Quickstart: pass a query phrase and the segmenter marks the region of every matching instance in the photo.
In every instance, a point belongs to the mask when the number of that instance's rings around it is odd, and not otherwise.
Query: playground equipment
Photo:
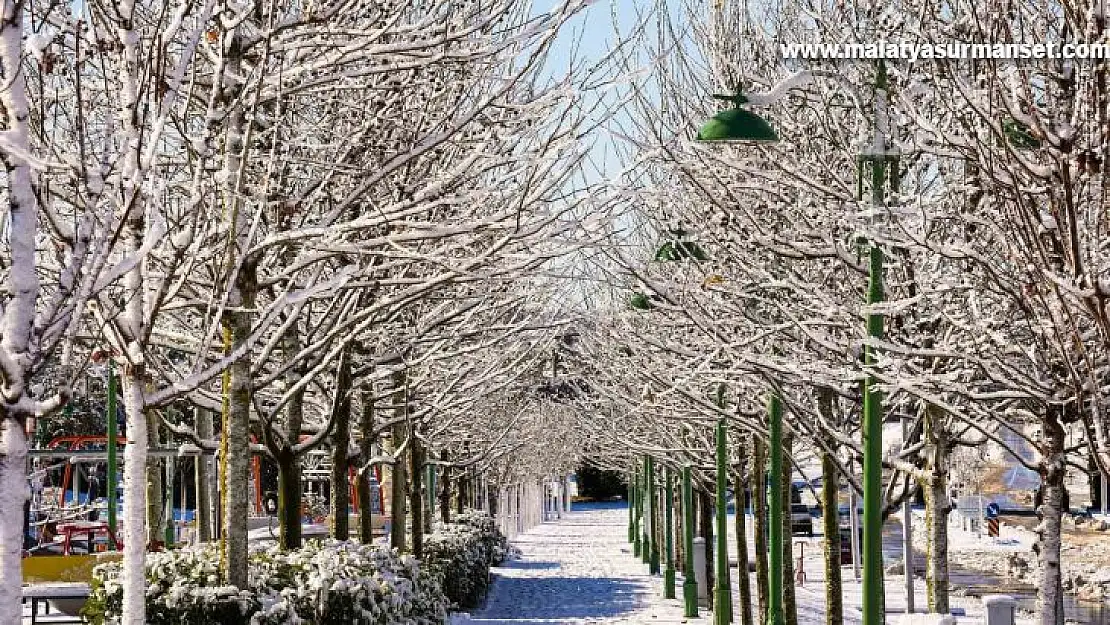
[[[90,580],[93,567],[104,562],[119,558],[122,545],[106,523],[78,521],[58,524],[49,523],[48,540],[43,540],[32,550],[26,551],[22,563],[22,575],[24,583],[85,582]]]
[[[48,524],[58,525],[75,522],[103,522],[114,537],[120,533],[117,520],[121,511],[122,453],[111,453],[126,446],[126,437],[117,437],[115,450],[110,449],[107,436],[66,436],[53,439],[42,448],[28,452],[35,464],[30,476],[32,495],[31,512],[27,519],[25,534],[29,548],[41,546],[43,529]],[[195,472],[174,469],[178,460],[196,459],[207,453],[190,444],[174,448],[152,448],[147,457],[166,460],[165,489],[163,523],[166,527],[166,537],[155,546],[184,542],[195,524]],[[301,461],[303,516],[309,524],[326,522],[331,490],[331,457],[327,450],[314,450],[304,455]],[[277,511],[277,466],[263,454],[256,454],[251,461],[251,505],[247,515],[260,519],[275,516]],[[373,467],[371,488],[373,523],[376,530],[384,530],[384,516],[388,513],[381,483],[381,468]],[[356,473],[353,467],[347,474],[352,513],[359,509],[359,495],[354,485]],[[114,475],[109,469],[110,464],[116,465]]]

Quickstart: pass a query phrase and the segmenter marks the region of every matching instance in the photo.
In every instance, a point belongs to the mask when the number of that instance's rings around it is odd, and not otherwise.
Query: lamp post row
[[[868,373],[862,386],[863,408],[864,494],[863,589],[863,622],[880,625],[885,619],[881,542],[882,436],[882,397],[873,374]],[[782,399],[773,393],[768,408],[770,427],[770,511],[769,598],[766,617],[770,625],[783,625],[783,514]],[[898,191],[898,154],[886,148],[887,74],[882,60],[876,65],[874,134],[871,150],[857,158],[860,196],[865,164],[870,164],[872,220],[885,205],[888,170],[890,185]],[[709,142],[775,142],[779,138],[765,119],[741,107],[750,100],[740,94],[713,96],[734,105],[719,112],[698,131],[697,140]],[[722,418],[716,427],[717,537],[715,625],[731,622],[731,595],[729,591],[725,513],[727,431]],[[648,497],[651,522],[650,545],[646,525],[641,546],[639,533],[630,525],[630,540],[636,540],[635,552],[651,565],[651,573],[658,573],[658,547],[655,543],[655,493],[651,458],[646,458],[643,489],[630,488],[630,524],[644,511],[640,499]],[[686,617],[697,617],[697,590],[693,572],[693,504],[689,466],[682,467],[682,496],[685,566],[683,585]],[[869,240],[867,304],[872,306],[883,301],[883,252],[877,241]],[[680,242],[656,255],[656,260],[706,259],[706,255],[693,242]],[[869,310],[866,315],[867,336],[872,342],[884,336],[884,316]],[[876,365],[876,350],[871,342],[864,345],[863,360],[866,367]],[[671,494],[668,469],[667,514],[668,563],[672,528],[670,522]],[[633,298],[632,307],[647,311],[653,306],[642,294]],[[736,493],[736,514],[742,514],[743,493]],[[718,403],[723,409],[723,398],[719,389]]]
[[[880,625],[885,621],[881,536],[882,480],[882,397],[874,375],[868,371],[862,386],[863,412],[863,583],[862,617],[864,623]],[[857,157],[858,192],[862,201],[865,166],[870,166],[872,226],[885,205],[887,183],[896,193],[899,185],[898,151],[888,148],[887,74],[884,61],[876,62],[874,89],[874,122],[871,148]],[[732,104],[731,108],[720,111],[698,131],[697,140],[708,142],[768,143],[777,141],[778,137],[767,121],[741,106],[752,101],[738,93],[733,95],[713,95]],[[774,396],[771,402],[771,437],[772,489],[770,574],[771,592],[768,608],[768,622],[774,625],[782,624],[781,590],[782,552],[775,540],[781,541],[781,500],[781,489],[774,483],[780,478],[776,463],[781,467],[781,446],[774,441],[776,433],[781,437],[781,398]],[[863,365],[869,368],[876,364],[876,348],[874,342],[884,337],[884,320],[882,314],[873,312],[873,306],[884,300],[883,277],[884,253],[877,240],[872,238],[868,243],[868,271],[866,327],[868,339],[863,348]],[[769,104],[787,91],[775,88],[769,96],[753,97],[760,104]],[[830,75],[813,71],[793,78],[797,85],[818,75]]]
[[[770,499],[769,599],[767,609],[767,622],[773,625],[784,624],[782,600],[783,549],[782,428],[782,402],[776,394],[769,399],[768,414],[771,427],[769,441],[771,474],[762,495]],[[656,529],[658,489],[654,479],[654,459],[645,455],[642,473],[637,465],[629,485],[629,515],[628,538],[634,546],[634,556],[642,558],[652,575],[660,574],[660,554]],[[726,493],[728,481],[727,468],[727,430],[725,420],[720,418],[715,429],[716,457],[715,466],[716,528],[714,606],[714,625],[726,625],[733,621],[727,546],[727,526]],[[684,617],[698,617],[697,584],[694,573],[694,518],[691,467],[685,464],[681,471],[681,495],[684,565],[683,587]],[[676,577],[673,540],[674,536],[673,509],[674,490],[672,469],[666,466],[664,485],[664,598],[675,598]],[[744,493],[735,493],[736,514],[744,514]]]

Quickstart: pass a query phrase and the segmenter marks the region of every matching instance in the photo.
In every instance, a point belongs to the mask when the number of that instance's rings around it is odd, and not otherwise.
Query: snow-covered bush
[[[281,625],[292,624],[319,625],[359,624],[382,625],[401,623],[408,625],[431,625],[445,622],[447,603],[436,574],[423,573],[414,558],[376,547],[340,541],[311,542],[299,550],[282,552],[273,547],[250,555],[250,588],[242,590],[219,584],[217,548],[209,545],[149,555],[147,562],[147,622],[152,624],[243,625]],[[92,592],[85,615],[93,625],[117,620],[121,611],[122,595],[118,562],[96,567]]]
[[[435,575],[442,585],[445,594],[457,607],[476,607],[488,588],[490,579],[489,568],[499,564],[510,554],[510,546],[492,518],[484,512],[468,510],[456,517],[456,522],[436,525],[433,533],[425,536],[423,545],[424,565],[429,574]]]
[[[479,530],[491,554],[491,566],[497,566],[514,555],[514,549],[510,544],[507,538],[499,530],[495,519],[483,510],[466,509],[454,518],[454,523],[469,526]]]

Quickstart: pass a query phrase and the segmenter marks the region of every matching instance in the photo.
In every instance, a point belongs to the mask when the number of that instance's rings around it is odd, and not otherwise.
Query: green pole
[[[641,505],[640,513],[642,518],[641,527],[642,536],[641,543],[641,552],[642,562],[650,567],[652,547],[652,540],[649,525],[652,520],[650,514],[650,509],[645,510],[645,505]],[[644,468],[641,495],[641,504],[646,504],[650,507],[650,502],[652,498],[652,486],[649,475],[651,459],[645,456],[644,461]],[[646,517],[642,516],[647,513]]]
[[[776,394],[771,396],[769,409],[770,423],[770,440],[769,444],[770,464],[770,503],[769,540],[770,544],[768,581],[769,589],[767,624],[772,625],[784,625],[783,608],[783,524],[782,519],[783,509],[781,479],[782,475],[782,408],[781,399]],[[864,618],[863,622],[870,625],[873,623]],[[765,490],[759,496],[766,496]]]
[[[641,507],[642,491],[640,484],[640,475],[638,466],[634,472],[633,480],[635,485],[634,490],[634,500],[632,504],[633,525],[632,529],[633,537],[633,553],[634,557],[640,557],[641,551],[641,534],[639,528],[640,519],[642,506]]]
[[[109,359],[108,370],[107,411],[107,469],[106,474],[107,506],[107,520],[110,531],[113,535],[117,535],[117,509],[118,505],[117,482],[117,437],[117,401],[116,380],[113,363]],[[115,544],[110,544],[109,549],[115,549]]]
[[[658,500],[656,496],[655,471],[653,458],[648,457],[646,461],[647,489],[650,524],[649,531],[650,543],[650,551],[649,574],[656,575],[660,574],[660,552],[657,529],[658,511]]]
[[[698,618],[698,597],[697,584],[694,569],[694,557],[693,553],[694,531],[693,497],[691,483],[691,467],[687,465],[682,468],[682,498],[684,555],[685,559],[683,588],[685,607],[684,616],[688,618]]]
[[[880,624],[884,622],[884,607],[881,533],[882,487],[882,399],[874,378],[869,375],[864,381],[864,428],[863,452],[864,458],[863,509],[863,610],[864,622]],[[881,249],[873,244],[870,250],[868,304],[876,303],[882,300],[881,277],[883,258]],[[868,336],[881,339],[883,332],[883,318],[876,314],[868,314]],[[875,356],[873,348],[865,346],[864,354],[866,364],[873,365]]]
[[[863,530],[863,544],[862,615],[864,623],[882,625],[885,621],[881,536],[882,480],[882,398],[873,375],[865,377],[863,392],[863,505],[864,509]],[[883,301],[883,252],[873,239],[869,251],[869,278],[867,301],[869,306]],[[872,207],[877,209],[885,204],[886,154],[875,154],[870,158],[872,182]],[[886,71],[883,62],[879,61],[876,74],[876,108],[885,107],[886,86]],[[870,311],[867,316],[867,332],[870,339],[882,339],[884,332],[883,316]],[[869,367],[875,365],[875,347],[864,345],[864,363]],[[876,149],[885,149],[885,138],[876,118]],[[877,110],[877,116],[886,112]]]
[[[665,556],[664,583],[664,598],[671,599],[676,598],[674,549],[673,505],[674,490],[673,485],[673,470],[668,466],[665,470]]]
[[[727,449],[725,419],[719,419],[716,428],[716,546],[716,564],[714,610],[714,625],[725,625],[732,620],[731,600],[727,546],[726,492],[727,484]]]

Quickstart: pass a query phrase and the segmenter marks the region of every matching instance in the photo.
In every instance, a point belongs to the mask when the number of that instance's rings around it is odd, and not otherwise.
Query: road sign
[[[985,515],[987,519],[995,519],[999,517],[1000,513],[1000,506],[996,503],[992,502],[986,506]]]

